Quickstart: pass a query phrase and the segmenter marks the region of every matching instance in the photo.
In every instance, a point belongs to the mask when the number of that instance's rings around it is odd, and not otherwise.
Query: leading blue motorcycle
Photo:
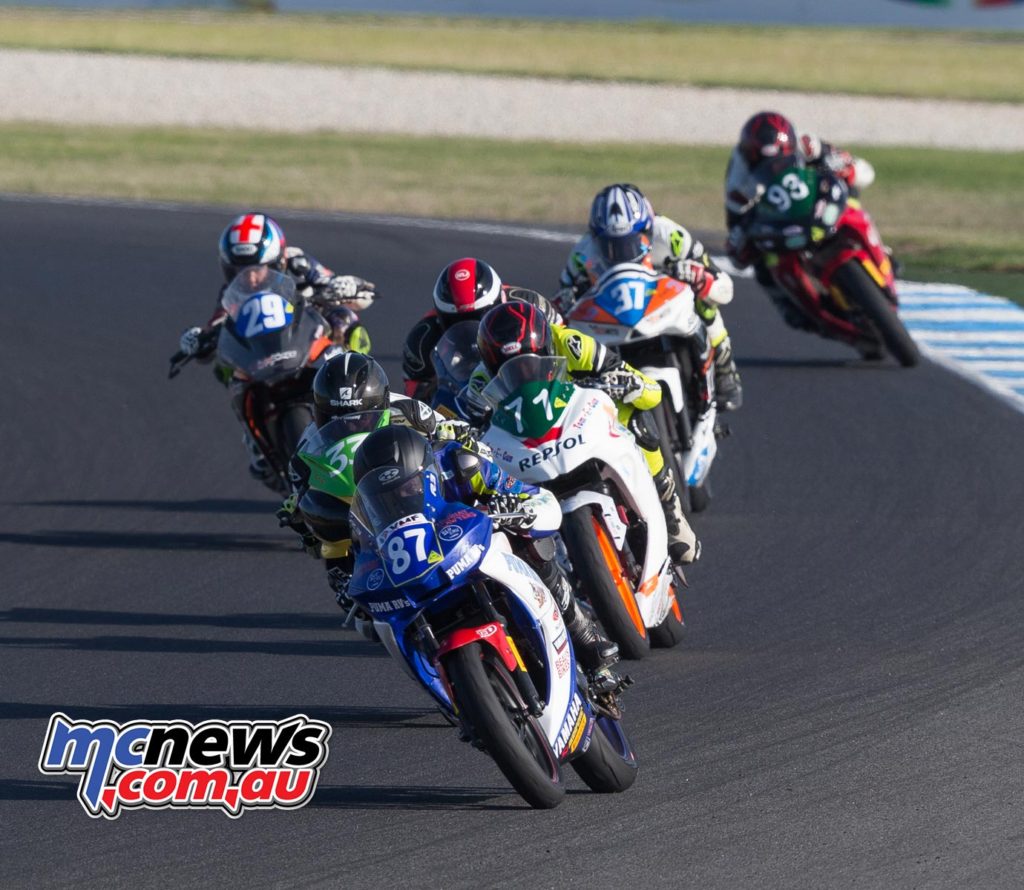
[[[622,727],[614,692],[592,689],[575,660],[572,644],[555,600],[528,564],[514,554],[505,533],[492,527],[515,514],[488,515],[463,503],[445,501],[433,469],[406,474],[398,466],[371,470],[357,485],[351,516],[358,553],[348,594],[373,619],[375,630],[389,652],[423,688],[468,741],[489,754],[518,793],[534,808],[555,808],[565,795],[560,766],[568,762],[592,790],[605,793],[625,791],[635,780],[638,760]]]

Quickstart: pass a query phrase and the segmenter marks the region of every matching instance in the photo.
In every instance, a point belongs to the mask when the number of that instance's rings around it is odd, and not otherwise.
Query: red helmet
[[[495,270],[486,262],[473,258],[464,258],[452,262],[442,270],[434,286],[433,295],[434,304],[439,314],[453,321],[468,318],[479,318],[485,311],[499,302],[502,294],[502,282]]]
[[[553,350],[551,328],[543,312],[530,303],[513,301],[498,305],[485,314],[478,329],[477,343],[482,361],[492,374],[507,360],[522,355],[551,355]]]
[[[740,133],[739,152],[751,169],[763,159],[794,155],[798,150],[797,134],[791,122],[783,115],[773,112],[761,112],[752,116],[744,125]]]

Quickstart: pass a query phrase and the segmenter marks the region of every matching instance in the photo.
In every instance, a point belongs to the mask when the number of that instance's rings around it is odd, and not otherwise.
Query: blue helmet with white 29
[[[604,259],[611,264],[642,261],[650,250],[654,219],[654,212],[650,202],[637,187],[629,184],[620,183],[607,186],[596,195],[591,206],[589,222],[589,231],[594,238]]]

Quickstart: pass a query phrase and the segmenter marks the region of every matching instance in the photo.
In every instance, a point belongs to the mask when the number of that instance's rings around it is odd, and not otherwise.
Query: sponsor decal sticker
[[[438,532],[438,537],[442,540],[448,542],[452,542],[460,539],[463,535],[464,531],[462,527],[456,524],[449,524],[441,527]]]
[[[398,478],[401,472],[399,468],[388,468],[378,473],[378,481],[382,483],[386,483]]]

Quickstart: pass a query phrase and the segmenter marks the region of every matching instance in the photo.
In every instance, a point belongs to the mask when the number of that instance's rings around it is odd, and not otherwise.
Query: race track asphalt
[[[864,365],[841,347],[787,330],[751,284],[742,281],[729,315],[747,398],[715,465],[713,509],[696,520],[706,557],[690,574],[687,643],[632,666],[627,725],[642,758],[639,779],[624,796],[594,796],[569,772],[571,793],[554,812],[531,812],[485,756],[462,744],[380,648],[343,629],[321,571],[275,523],[273,499],[251,480],[225,395],[206,368],[190,367],[169,383],[165,366],[181,329],[208,316],[219,282],[214,243],[228,213],[7,202],[0,203],[3,406],[0,567],[0,886],[413,886],[1012,887],[1024,884],[1024,579],[1024,472],[1020,467],[1024,417],[936,366]],[[217,812],[130,812],[113,822],[88,818],[75,798],[76,777],[40,775],[36,766],[48,719],[56,709],[82,719],[278,717],[300,712],[332,723],[331,753],[312,804],[297,812],[248,813],[234,821]],[[521,238],[337,221],[288,220],[288,237],[329,263],[376,280],[387,297],[364,315],[381,359],[395,373],[403,333],[427,304],[434,276],[447,260],[469,253],[487,258],[511,281],[550,290],[567,246]]]

